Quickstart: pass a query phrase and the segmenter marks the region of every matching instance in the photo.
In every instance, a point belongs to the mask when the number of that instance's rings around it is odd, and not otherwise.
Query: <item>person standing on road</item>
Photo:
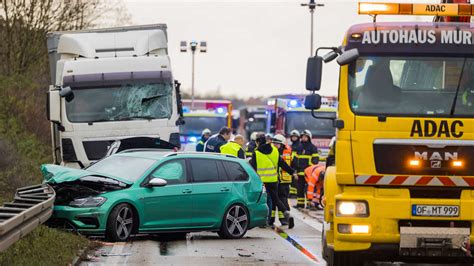
[[[290,185],[292,181],[292,175],[297,173],[294,170],[293,173],[285,171],[280,166],[279,171],[279,176],[278,195],[280,199],[285,206],[288,211],[290,210],[289,201]],[[286,138],[280,134],[276,134],[272,142],[276,148],[277,148],[282,159],[289,165],[291,165],[292,157],[292,151],[290,147],[286,143]],[[278,214],[279,219],[284,219],[283,211],[279,209]],[[290,229],[295,225],[292,225],[290,219]],[[285,225],[283,221],[281,225]]]
[[[295,158],[296,156],[296,152],[299,148],[300,144],[300,134],[298,130],[295,129],[290,132],[290,137],[292,154],[292,158]],[[298,182],[296,178],[293,178],[290,187],[290,197],[295,198],[296,198],[297,194],[297,186],[298,188],[297,182]]]
[[[299,147],[296,151],[295,156],[293,162],[293,166],[297,171],[298,174],[297,179],[297,203],[296,208],[304,208],[306,200],[305,196],[306,188],[307,183],[306,182],[304,170],[311,165],[318,164],[319,160],[319,156],[318,151],[316,146],[312,144],[311,140],[312,138],[312,134],[309,130],[305,129],[301,134],[301,138]]]
[[[243,146],[245,142],[244,137],[241,135],[236,135],[233,140],[225,144],[220,147],[220,152],[223,154],[227,154],[235,156],[242,159],[245,159],[245,153],[243,149]]]
[[[265,135],[261,134],[256,138],[257,147],[252,156],[250,163],[252,167],[256,170],[265,186],[267,192],[271,199],[271,206],[268,207],[274,211],[276,207],[280,210],[285,210],[283,214],[284,216],[283,221],[288,222],[290,218],[290,212],[286,208],[286,207],[281,201],[278,196],[278,170],[279,166],[289,173],[295,171],[281,158],[277,149],[271,143],[267,143]],[[269,223],[271,226],[275,220],[269,219]]]
[[[204,150],[205,152],[209,152],[220,153],[220,147],[225,144],[226,144],[229,139],[230,139],[232,132],[231,128],[226,127],[222,127],[217,135],[214,135],[209,138],[205,144]]]
[[[207,128],[202,131],[202,132],[200,141],[197,143],[196,147],[196,151],[199,152],[203,152],[204,150],[204,146],[206,142],[209,138],[211,134],[211,131]]]
[[[253,153],[256,147],[256,139],[258,134],[257,132],[253,132],[250,136],[250,141],[247,143],[246,148],[246,157],[247,159],[251,159]]]

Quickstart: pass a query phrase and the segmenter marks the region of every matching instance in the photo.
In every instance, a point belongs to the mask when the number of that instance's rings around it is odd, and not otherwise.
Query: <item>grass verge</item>
[[[7,249],[7,250],[0,254],[0,265],[69,265],[78,254],[80,250],[88,249],[91,243],[87,238],[67,232],[61,231],[43,226],[39,226],[39,227]]]

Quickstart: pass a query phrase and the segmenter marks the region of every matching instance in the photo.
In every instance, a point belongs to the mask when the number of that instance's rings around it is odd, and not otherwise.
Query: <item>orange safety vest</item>
[[[292,152],[291,147],[290,147],[287,145],[286,144],[281,156],[283,160],[290,166],[291,166],[292,156]],[[292,176],[288,173],[280,168],[280,183],[284,183],[287,184],[292,182]]]
[[[321,173],[325,170],[325,164],[323,163],[318,163],[317,165],[313,165],[308,167],[304,170],[306,180],[308,185],[307,190],[307,196],[308,200],[313,201],[319,201],[321,194],[321,190],[323,187],[323,182],[320,182],[319,178]]]

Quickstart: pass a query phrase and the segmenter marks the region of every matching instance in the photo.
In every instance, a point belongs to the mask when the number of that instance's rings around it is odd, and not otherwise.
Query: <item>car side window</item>
[[[229,181],[246,181],[250,178],[247,172],[239,163],[227,161],[223,161],[223,164],[228,176]]]
[[[196,159],[194,158],[189,160],[191,165],[191,169],[194,182],[218,182],[223,180],[219,178],[219,173],[216,160],[204,159]]]
[[[178,159],[169,161],[162,164],[151,174],[151,178],[161,178],[167,181],[168,185],[177,184],[182,184],[187,182],[186,165],[185,160]]]

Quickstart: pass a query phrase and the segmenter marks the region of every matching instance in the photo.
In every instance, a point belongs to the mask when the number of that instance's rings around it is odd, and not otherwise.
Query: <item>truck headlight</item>
[[[354,216],[365,217],[369,216],[369,210],[367,202],[363,201],[337,201],[336,206],[337,217],[338,216]]]
[[[70,206],[75,207],[98,207],[102,205],[106,200],[106,198],[98,196],[97,197],[93,197],[79,198],[75,199],[69,203]]]

